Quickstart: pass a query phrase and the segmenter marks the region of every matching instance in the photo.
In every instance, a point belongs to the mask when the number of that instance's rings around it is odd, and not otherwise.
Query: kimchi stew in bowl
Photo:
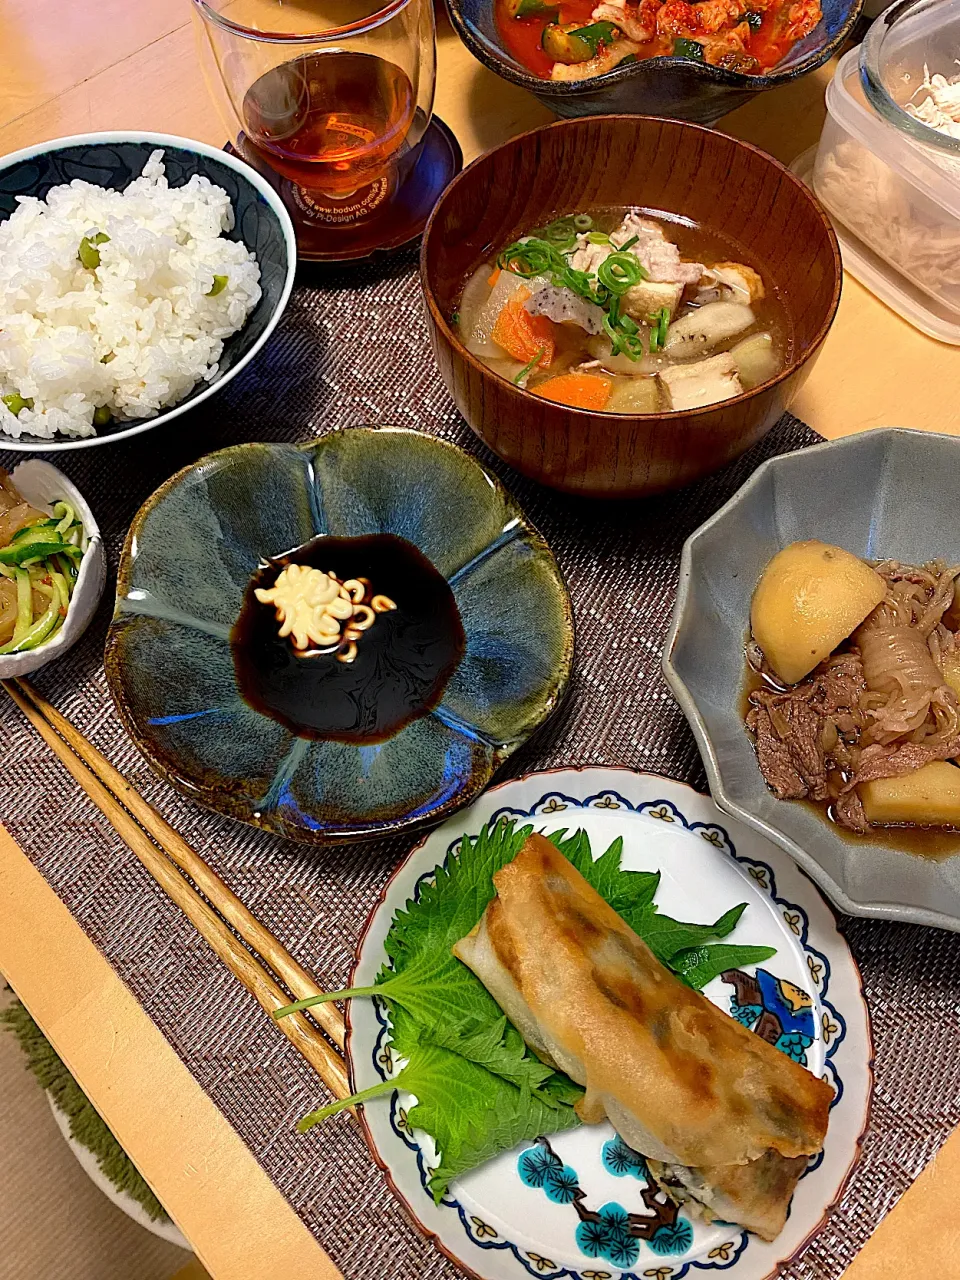
[[[679,57],[749,75],[763,74],[774,68],[796,43],[810,34],[822,19],[820,0],[701,0],[693,4],[680,0],[581,0],[494,0],[497,28],[509,53],[536,76],[544,80],[569,81],[597,76],[624,64],[659,57]]]

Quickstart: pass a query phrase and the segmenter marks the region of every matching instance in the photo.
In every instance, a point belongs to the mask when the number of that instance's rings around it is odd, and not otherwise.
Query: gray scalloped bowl
[[[201,142],[163,133],[112,131],[69,136],[38,144],[0,158],[0,223],[15,210],[19,197],[45,198],[52,187],[79,179],[106,188],[123,189],[139,176],[152,151],[163,150],[166,175],[172,187],[182,186],[196,174],[206,178],[229,193],[236,222],[225,238],[243,242],[257,257],[261,273],[261,298],[241,329],[226,339],[214,377],[198,382],[182,400],[151,417],[112,422],[90,437],[77,438],[61,435],[48,439],[25,435],[15,440],[0,433],[0,450],[24,453],[57,452],[108,445],[170,423],[188,410],[215,395],[253,359],[271,335],[286,308],[294,282],[297,258],[295,235],[290,217],[278,195],[257,172],[237,157]]]
[[[808,804],[777,800],[764,783],[742,717],[745,670],[744,650],[752,593],[763,569],[772,556],[792,541],[815,538],[843,547],[860,556],[922,562],[937,558],[960,563],[960,523],[957,519],[957,480],[960,475],[960,438],[901,429],[882,429],[777,457],[762,464],[729,502],[692,534],[684,546],[676,605],[663,656],[663,673],[693,730],[704,761],[713,797],[721,808],[757,829],[785,849],[845,913],[907,921],[960,931],[960,855],[936,861],[898,850],[892,843],[847,835]]]
[[[552,82],[535,76],[505,49],[497,29],[493,0],[445,0],[454,29],[471,53],[493,73],[531,92],[546,107],[561,117],[626,113],[669,117],[709,125],[759,93],[803,76],[823,64],[838,51],[854,27],[864,0],[822,0],[822,18],[813,32],[793,46],[789,53],[766,75],[749,75],[679,57],[646,59],[582,81]]]
[[[573,658],[573,623],[569,595],[550,549],[500,483],[461,449],[432,437],[401,429],[355,427],[301,445],[247,444],[211,454],[171,478],[147,500],[132,522],[121,559],[116,609],[104,653],[108,681],[119,713],[133,740],[159,774],[190,798],[228,816],[306,843],[334,843],[386,834],[438,821],[477,796],[497,769],[557,707],[567,687]],[[377,745],[300,735],[242,698],[230,639],[251,577],[263,561],[322,536],[355,538],[390,533],[419,549],[449,585],[466,639],[463,654],[434,706],[417,705],[415,718]],[[404,584],[374,582],[374,590],[396,597],[401,611],[376,622],[380,629],[405,608]]]

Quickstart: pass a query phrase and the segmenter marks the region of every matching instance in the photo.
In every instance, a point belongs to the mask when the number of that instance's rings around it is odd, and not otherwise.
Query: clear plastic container
[[[877,255],[839,220],[833,219],[845,272],[855,278],[877,297],[914,327],[931,337],[948,344],[960,346],[960,326],[954,312],[910,285],[905,277]],[[804,152],[791,163],[791,170],[812,189],[814,164],[818,148],[814,146]]]
[[[925,69],[951,77],[960,72],[960,5],[942,0],[905,0],[889,9],[873,24],[863,46],[844,55],[826,93],[827,117],[817,153],[812,180],[815,191],[834,218],[868,247],[881,270],[891,274],[891,290],[903,290],[923,307],[928,298],[931,323],[917,325],[943,340],[960,344],[960,140],[925,126],[904,110],[906,102],[924,86]]]

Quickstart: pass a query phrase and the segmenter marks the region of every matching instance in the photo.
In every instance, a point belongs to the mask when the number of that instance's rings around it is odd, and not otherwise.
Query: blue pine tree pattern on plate
[[[678,1207],[660,1192],[652,1180],[644,1157],[617,1135],[603,1145],[602,1154],[604,1168],[616,1177],[633,1177],[644,1184],[639,1196],[647,1213],[630,1213],[618,1202],[608,1202],[595,1212],[588,1207],[586,1194],[574,1169],[560,1160],[546,1138],[540,1138],[534,1146],[523,1151],[517,1160],[520,1179],[526,1186],[542,1190],[555,1203],[573,1205],[580,1220],[575,1232],[577,1245],[587,1257],[604,1259],[621,1268],[631,1268],[639,1258],[643,1240],[656,1256],[679,1255],[689,1251],[695,1237],[690,1223],[680,1216]]]
[[[627,1145],[628,1144],[617,1134],[614,1138],[604,1143],[602,1150],[602,1162],[607,1171],[618,1177],[630,1176],[646,1182],[651,1181],[644,1157]]]

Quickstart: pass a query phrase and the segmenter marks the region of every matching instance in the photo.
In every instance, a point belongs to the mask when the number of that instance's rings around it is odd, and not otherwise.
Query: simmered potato
[[[606,411],[614,413],[635,414],[656,413],[659,408],[659,395],[655,379],[638,377],[629,379],[619,378],[614,379],[614,389],[606,405]]]
[[[736,363],[742,385],[749,390],[775,376],[781,368],[781,362],[774,345],[773,339],[770,333],[762,332],[748,336],[733,347],[730,353]]]
[[[769,562],[754,593],[751,610],[751,630],[776,675],[786,684],[794,684],[808,674],[842,642],[885,597],[885,583],[873,569],[848,551],[814,540],[789,544]]]
[[[945,761],[934,761],[913,772],[900,777],[871,781],[860,785],[859,790],[867,820],[876,825],[960,826],[960,768]]]

